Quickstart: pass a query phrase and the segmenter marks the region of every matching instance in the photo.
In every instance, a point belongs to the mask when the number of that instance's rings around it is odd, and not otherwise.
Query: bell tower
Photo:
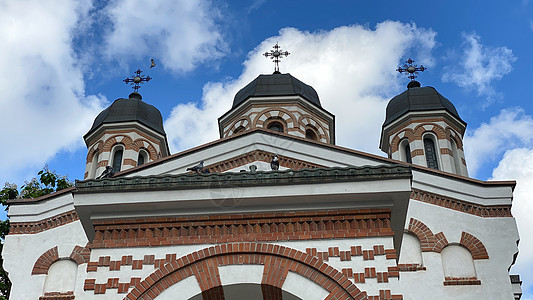
[[[400,67],[397,71],[408,74],[411,81],[407,86],[407,90],[391,99],[386,107],[386,117],[382,127],[380,149],[388,154],[390,158],[468,177],[467,167],[463,147],[463,139],[467,124],[462,120],[453,104],[433,87],[421,87],[420,83],[415,80],[417,72],[427,69],[422,66],[413,65],[414,61],[409,59],[404,67]]]
[[[169,155],[169,149],[163,125],[163,120],[161,114],[157,108],[142,101],[142,96],[136,91],[140,88],[139,84],[150,80],[150,77],[141,76],[142,71],[136,70],[136,75],[123,80],[127,83],[133,82],[135,92],[131,93],[127,99],[123,98],[117,99],[97,116],[90,130],[83,136],[88,149],[84,179],[94,179],[101,175],[108,165],[112,168],[115,173],[129,169],[158,159]]]

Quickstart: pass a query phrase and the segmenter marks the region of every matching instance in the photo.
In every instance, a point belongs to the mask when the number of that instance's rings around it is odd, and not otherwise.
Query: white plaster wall
[[[411,200],[406,221],[408,226],[409,218],[414,218],[426,224],[435,235],[442,231],[450,244],[459,244],[461,237],[461,233],[465,231],[473,235],[483,243],[489,255],[489,259],[482,259],[474,260],[474,265],[477,277],[481,281],[482,285],[458,286],[444,286],[444,269],[440,253],[430,252],[422,252],[423,260],[426,271],[408,272],[401,272],[400,277],[401,288],[405,299],[424,299],[428,298],[443,299],[512,299],[512,287],[509,280],[508,269],[513,260],[513,254],[518,251],[516,244],[518,234],[515,219],[510,217],[492,218],[484,218],[417,201]]]
[[[79,220],[71,223],[46,231],[35,234],[7,235],[2,253],[4,260],[4,268],[8,273],[12,284],[11,294],[10,299],[37,299],[43,295],[46,275],[31,275],[34,264],[41,255],[57,245],[60,258],[69,257],[72,251],[76,245],[85,246],[87,242],[85,235]],[[83,281],[78,278],[76,282],[77,291],[79,292],[80,282],[83,289]]]
[[[78,268],[77,263],[71,260],[65,259],[56,262],[51,265],[47,274],[44,287],[44,292],[61,292],[74,291],[75,287]]]

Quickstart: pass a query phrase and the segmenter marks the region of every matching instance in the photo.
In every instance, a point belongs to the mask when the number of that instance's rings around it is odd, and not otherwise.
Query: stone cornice
[[[122,178],[110,178],[95,180],[76,181],[76,189],[73,193],[109,192],[117,192],[141,190],[169,190],[207,188],[215,186],[220,187],[233,187],[304,184],[315,183],[332,183],[353,181],[376,180],[411,178],[411,167],[399,165],[383,166],[371,166],[340,168],[339,167],[327,168],[303,169],[299,170],[243,172],[236,173],[232,172],[208,174],[187,174]]]

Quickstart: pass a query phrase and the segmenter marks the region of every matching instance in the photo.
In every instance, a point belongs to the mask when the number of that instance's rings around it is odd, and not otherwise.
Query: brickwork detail
[[[259,150],[255,150],[248,153],[219,162],[218,163],[206,166],[206,168],[212,173],[220,173],[251,163],[255,161],[261,161],[270,163],[274,154],[265,151]],[[294,170],[315,168],[324,167],[324,166],[290,158],[281,156],[278,155],[279,162],[281,167],[289,168]]]
[[[411,218],[408,229],[410,231],[416,235],[420,241],[421,251],[426,252],[431,251],[435,252],[440,253],[444,247],[448,245],[448,242],[442,232],[435,234],[423,223],[413,218]]]
[[[73,291],[70,291],[66,292],[48,292],[44,294],[44,296],[39,297],[39,300],[71,300],[75,299],[74,293]]]
[[[51,265],[55,262],[59,260],[58,250],[57,246],[48,250],[39,257],[34,265],[33,269],[32,270],[32,275],[43,274],[48,274],[48,271]]]
[[[193,270],[198,268],[198,264],[211,265],[214,272],[215,266],[238,264],[264,264],[272,261],[271,265],[283,264],[283,268],[297,273],[321,286],[331,293],[325,299],[363,299],[367,296],[359,290],[346,276],[326,264],[307,254],[287,247],[269,244],[255,243],[236,243],[213,246],[196,252],[183,257],[165,265],[151,274],[128,294],[125,299],[154,299],[168,287],[193,274]],[[217,282],[212,273],[209,277],[209,284],[199,284],[204,292],[207,286],[215,286]],[[266,271],[267,279],[263,278],[266,283],[280,282]],[[270,277],[274,281],[268,281]]]
[[[200,217],[180,217],[129,219],[109,221],[95,221],[93,224],[95,228],[95,238],[89,247],[99,248],[153,246],[222,243],[242,241],[277,241],[364,237],[387,236],[394,236],[390,224],[390,209],[365,209],[363,210],[351,210],[273,213],[204,216]],[[373,254],[368,253],[368,259],[373,259]]]
[[[66,212],[59,215],[48,218],[40,221],[34,222],[12,222],[10,225],[10,230],[9,234],[33,234],[37,233],[54,228],[73,222],[79,219],[79,218],[75,210],[71,210],[73,211]]]
[[[462,232],[461,241],[460,239],[460,244],[464,246],[469,250],[471,254],[473,259],[488,259],[489,257],[485,247],[481,241],[474,236],[466,232]]]
[[[401,272],[414,272],[422,270],[426,270],[426,267],[420,264],[398,264],[398,270]]]
[[[479,280],[475,277],[462,277],[458,278],[452,277],[446,277],[444,282],[442,283],[446,286],[466,285],[481,285],[481,281]]]
[[[79,265],[84,263],[88,263],[90,260],[90,254],[91,250],[87,247],[83,247],[76,245],[73,250],[70,256],[70,258],[74,261]]]
[[[504,205],[486,206],[475,204],[460,200],[435,194],[420,190],[414,189],[411,194],[411,199],[435,205],[470,214],[482,217],[512,217],[511,210],[511,205]]]
[[[367,250],[363,250],[361,246],[351,246],[349,250],[343,251],[339,250],[339,247],[329,247],[327,251],[318,251],[317,248],[306,248],[306,253],[317,258],[321,261],[329,261],[329,257],[339,257],[341,261],[351,261],[352,257],[359,256],[363,256],[363,260],[374,260],[375,256],[382,255],[386,255],[386,259],[396,259],[396,254],[394,249],[385,249],[383,245],[377,245],[372,248],[374,249]]]

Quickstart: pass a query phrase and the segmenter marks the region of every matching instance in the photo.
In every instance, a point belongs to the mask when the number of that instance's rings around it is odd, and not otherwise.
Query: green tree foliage
[[[6,183],[3,189],[0,190],[0,201],[6,211],[8,206],[8,200],[26,198],[36,198],[73,186],[73,183],[68,180],[65,176],[61,176],[50,170],[45,166],[42,170],[37,173],[38,177],[34,178],[30,181],[21,186],[20,191],[15,184]],[[11,283],[6,272],[3,268],[3,258],[0,256],[0,300],[4,300],[9,298]],[[6,236],[9,232],[9,219],[0,221],[0,237],[1,241],[0,246],[0,254],[3,249],[3,242]]]

